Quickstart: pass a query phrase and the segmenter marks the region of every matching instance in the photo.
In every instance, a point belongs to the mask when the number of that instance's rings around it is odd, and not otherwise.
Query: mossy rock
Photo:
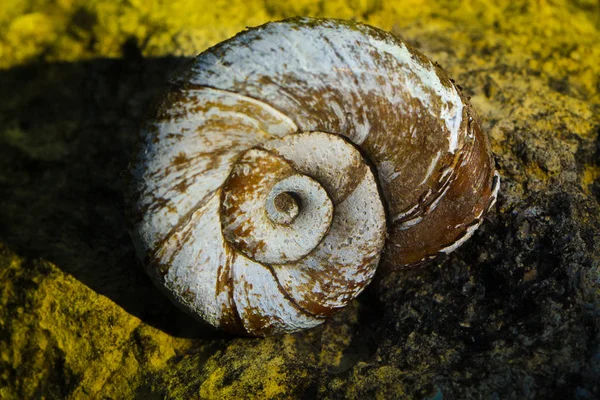
[[[0,11],[0,202],[0,397],[8,399],[41,398],[197,398],[201,399],[278,398],[569,398],[592,399],[600,397],[600,57],[600,4],[592,1],[433,1],[429,2],[329,1],[206,2],[187,0],[171,2],[55,0],[51,2],[6,0]],[[123,218],[122,171],[126,169],[138,128],[150,103],[159,95],[169,74],[195,54],[249,26],[298,14],[355,19],[395,32],[441,64],[471,98],[489,136],[503,182],[497,207],[470,241],[446,259],[421,269],[384,276],[346,309],[320,327],[307,332],[264,339],[239,338],[220,334],[180,313],[149,281],[135,257]]]

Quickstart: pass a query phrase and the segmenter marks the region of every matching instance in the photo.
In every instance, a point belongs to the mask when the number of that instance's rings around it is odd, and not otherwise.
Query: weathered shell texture
[[[246,31],[200,54],[190,68],[175,78],[153,118],[142,131],[141,142],[130,167],[129,202],[134,243],[151,276],[183,309],[215,326],[229,331],[260,336],[314,327],[358,295],[372,279],[380,262],[388,267],[408,267],[455,249],[472,234],[495,199],[498,185],[488,144],[466,99],[440,68],[395,36],[368,26],[346,21],[302,18],[271,23]]]

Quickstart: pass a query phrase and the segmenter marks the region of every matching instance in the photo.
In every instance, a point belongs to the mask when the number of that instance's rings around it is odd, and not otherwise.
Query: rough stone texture
[[[401,1],[266,1],[255,4],[242,1],[163,1],[4,0],[0,12],[0,250],[0,398],[66,398],[378,398],[566,398],[593,399],[600,396],[600,194],[600,4],[596,1]],[[138,126],[148,105],[160,92],[168,75],[188,57],[250,25],[297,14],[358,19],[397,33],[440,63],[471,97],[489,135],[503,181],[496,210],[467,244],[437,265],[382,277],[349,307],[326,324],[309,332],[266,339],[241,339],[216,333],[178,312],[152,285],[135,259],[124,225],[121,172],[125,169]]]

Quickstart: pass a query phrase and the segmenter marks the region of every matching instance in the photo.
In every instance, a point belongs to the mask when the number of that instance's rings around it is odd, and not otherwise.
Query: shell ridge
[[[287,300],[295,307],[302,312],[314,318],[322,319],[324,317],[317,314],[315,314],[303,307],[291,296],[281,283],[277,275],[274,270],[275,265],[264,265],[269,271],[277,284],[280,291]]]
[[[207,195],[202,199],[183,216],[179,218],[177,223],[166,233],[162,239],[155,244],[156,248],[150,257],[148,257],[147,262],[149,264],[155,262],[157,256],[160,251],[164,249],[164,247],[171,237],[179,232],[192,222],[195,213],[208,205],[210,201],[215,195],[216,193],[222,190],[219,188]]]
[[[265,107],[275,115],[284,119],[288,122],[290,126],[293,126],[295,131],[297,131],[298,127],[295,121],[291,118],[284,112],[273,105],[267,102],[260,98],[245,94],[238,93],[231,89],[227,89],[215,86],[204,84],[196,84],[191,82],[186,84],[185,88],[189,90],[193,90],[197,91],[208,90],[235,96],[236,97],[245,99],[251,103]]]
[[[288,325],[286,331],[291,332],[321,324],[325,319],[315,317],[300,308],[288,299],[280,289],[279,283],[268,267],[252,260],[241,253],[237,253],[235,262],[232,266],[234,279],[233,284],[233,290],[234,300],[245,330],[252,335],[263,336],[267,334],[280,333],[283,326]],[[261,291],[260,295],[256,293],[257,289]],[[295,321],[288,320],[295,317]],[[269,312],[264,315],[263,311]]]
[[[243,321],[238,309],[234,294],[233,286],[234,280],[233,273],[233,269],[234,261],[238,254],[237,252],[232,249],[227,241],[225,241],[225,247],[228,252],[227,264],[228,270],[227,282],[229,303],[231,306],[231,315],[233,319],[232,324],[231,330],[234,332],[240,329],[245,329]],[[250,333],[247,330],[246,333]]]

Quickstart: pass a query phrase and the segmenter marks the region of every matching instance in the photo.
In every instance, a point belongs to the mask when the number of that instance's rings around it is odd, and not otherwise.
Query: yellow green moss
[[[530,68],[548,76],[562,76],[579,92],[596,96],[600,68],[596,61],[600,58],[599,35],[593,13],[586,13],[566,0],[550,2],[511,1],[493,2],[485,0],[448,2],[411,0],[387,2],[373,0],[319,1],[294,1],[271,0],[258,2],[235,0],[180,0],[169,2],[158,0],[143,1],[67,0],[48,2],[33,2],[27,8],[21,0],[7,0],[0,11],[0,39],[0,48],[5,56],[0,58],[0,67],[15,65],[42,56],[50,60],[70,60],[94,57],[119,57],[124,42],[134,39],[146,56],[179,55],[193,55],[249,26],[255,26],[270,20],[299,15],[353,19],[364,21],[387,30],[394,30],[406,37],[423,42],[430,38],[444,36],[454,44],[439,61],[443,62],[449,51],[459,59],[468,59],[474,67],[489,65],[488,52],[498,47],[510,48],[503,62],[517,68]]]
[[[288,388],[285,384],[287,372],[282,371],[282,367],[285,366],[283,357],[275,357],[263,363],[257,362],[251,365],[244,365],[242,369],[242,373],[236,381],[229,385],[224,385],[225,372],[223,368],[216,365],[214,371],[208,375],[208,378],[201,384],[199,393],[201,398],[212,399],[237,399],[246,397],[250,394],[264,398],[272,398],[286,393]],[[242,365],[234,365],[231,368],[238,368]],[[261,383],[260,387],[256,384]]]
[[[585,191],[590,194],[591,189],[591,185],[600,180],[600,166],[596,165],[585,165],[583,172],[581,176],[581,184]]]
[[[3,283],[3,289],[0,293],[0,330],[7,334],[9,341],[0,341],[1,367],[4,392],[0,395],[3,399],[18,398],[35,398],[48,381],[56,380],[72,390],[68,393],[63,392],[55,393],[59,398],[67,394],[75,398],[90,398],[102,396],[117,398],[132,398],[144,377],[141,371],[149,372],[162,368],[170,358],[188,348],[189,341],[175,338],[142,323],[107,298],[96,293],[52,264],[41,260],[27,261],[17,256],[0,243],[0,278]],[[140,338],[144,338],[152,343],[139,349]],[[17,381],[11,381],[13,373]]]
[[[205,359],[204,344],[178,362],[177,368],[165,369],[162,377],[154,391],[168,398],[184,399],[193,398],[212,399],[293,398],[303,392],[311,380],[309,364],[306,355],[298,352],[293,338],[290,342],[289,337],[283,338],[253,339],[241,339],[233,340],[225,344],[222,350],[212,351]]]

